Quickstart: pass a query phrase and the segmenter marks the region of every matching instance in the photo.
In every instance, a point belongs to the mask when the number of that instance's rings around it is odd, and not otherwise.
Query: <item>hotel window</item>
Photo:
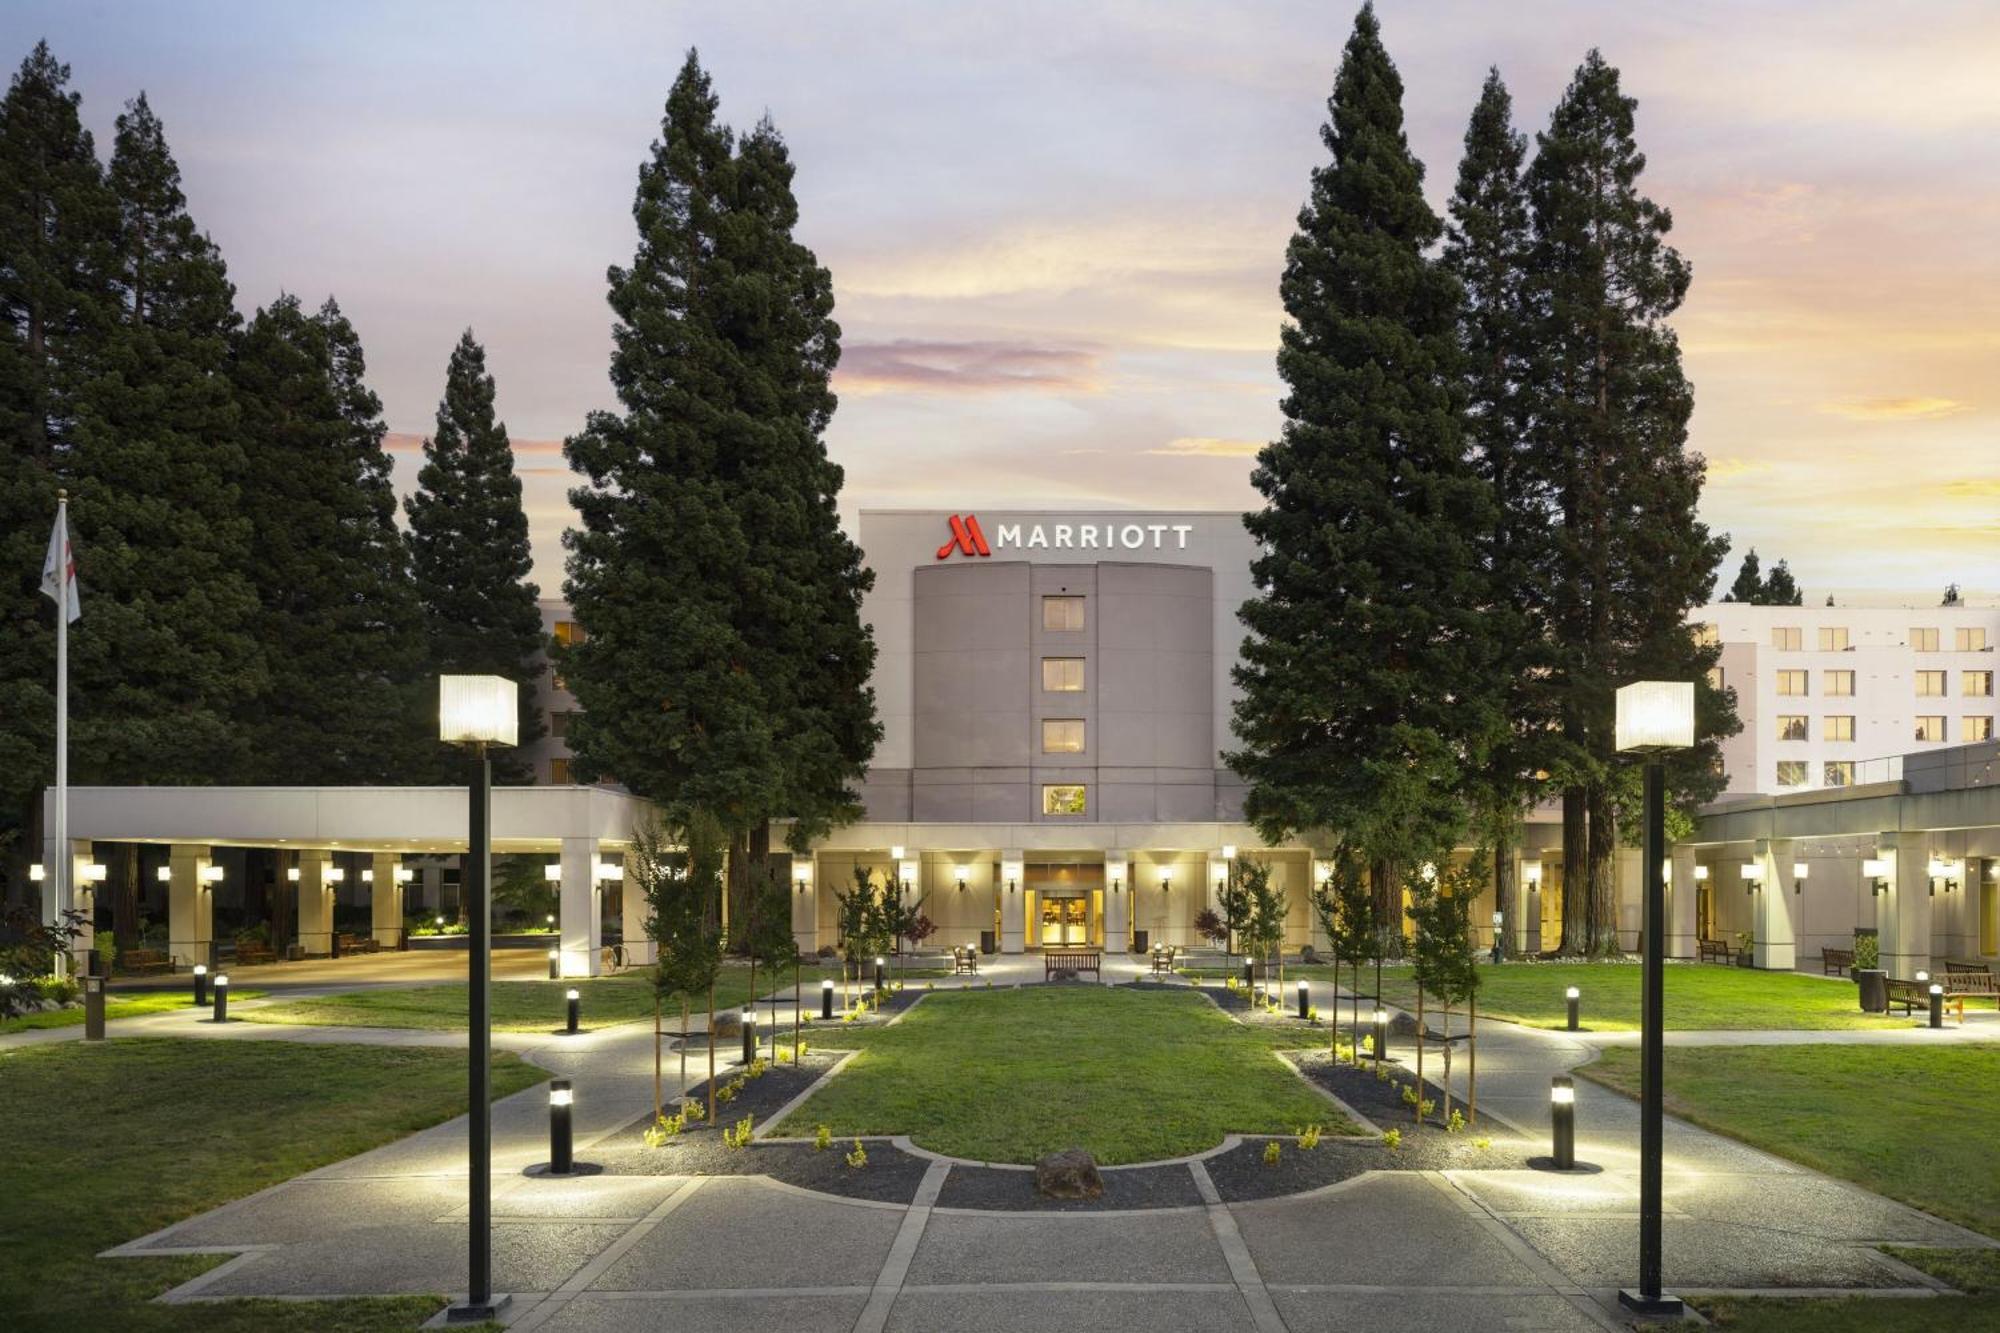
[[[1918,697],[1944,697],[1946,693],[1946,672],[1941,670],[1922,670],[1915,673],[1915,692]]]
[[[1914,628],[1910,629],[1910,647],[1916,652],[1939,652],[1939,631],[1935,628]]]
[[[1823,718],[1823,739],[1832,742],[1850,742],[1854,740],[1854,729],[1855,719],[1853,715],[1829,715]]]
[[[587,638],[587,633],[577,622],[569,620],[555,622],[553,636],[558,644],[566,647],[584,642]]]
[[[1807,762],[1800,760],[1779,760],[1776,766],[1776,783],[1780,788],[1805,786],[1807,772]]]
[[[1776,673],[1776,691],[1779,696],[1803,696],[1809,694],[1808,672],[1804,670],[1781,670]]]
[[[1720,644],[1719,628],[1713,624],[1699,623],[1691,627],[1694,642],[1697,647],[1714,647]]]
[[[1854,785],[1854,761],[1842,760],[1825,762],[1823,770],[1823,785],[1827,787],[1844,787]]]
[[[1081,692],[1084,688],[1084,658],[1042,658],[1042,687],[1044,691],[1057,692]]]
[[[1723,667],[1717,666],[1708,669],[1707,680],[1710,687],[1715,691],[1720,692],[1725,689],[1725,672]]]
[[[1777,739],[1781,741],[1803,741],[1809,738],[1808,718],[1804,715],[1777,715]]]
[[[1993,735],[1993,717],[1982,716],[1963,716],[1962,721],[1962,741],[1967,742],[1981,742],[1991,740]]]
[[[577,715],[573,709],[549,713],[549,733],[552,738],[566,738],[569,734],[572,722]]]
[[[571,783],[570,761],[566,758],[557,757],[549,759],[549,782],[553,785],[567,785]]]
[[[1043,719],[1041,726],[1042,733],[1041,744],[1042,752],[1046,754],[1081,753],[1084,749],[1084,721],[1080,719]]]
[[[1850,697],[1854,694],[1855,682],[1855,672],[1850,669],[1836,669],[1822,672],[1822,694],[1829,697]]]
[[[1850,647],[1850,630],[1845,627],[1821,627],[1818,631],[1818,642],[1820,651],[1847,651]]]
[[[1084,598],[1080,596],[1051,596],[1042,597],[1043,627],[1044,631],[1081,631],[1084,627]]]
[[[1915,718],[1914,740],[1921,742],[1942,742],[1945,738],[1945,718],[1941,715],[1921,715]]]
[[[1774,627],[1772,631],[1772,646],[1778,650],[1797,651],[1802,648],[1803,632],[1800,627]]]
[[[1083,815],[1086,811],[1086,788],[1081,785],[1044,785],[1042,789],[1042,814],[1052,816],[1070,816]]]
[[[1987,631],[1984,627],[1962,627],[1955,630],[1955,649],[1960,652],[1985,651],[1989,647]]]
[[[1994,673],[1990,671],[1966,671],[1961,673],[1961,695],[1968,697],[1992,697]]]

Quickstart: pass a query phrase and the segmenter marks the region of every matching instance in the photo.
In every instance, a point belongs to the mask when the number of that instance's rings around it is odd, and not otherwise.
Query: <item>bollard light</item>
[[[874,959],[875,975],[874,980],[875,991],[879,994],[885,989],[885,959],[879,956]]]
[[[1297,983],[1297,1011],[1299,1019],[1304,1020],[1308,1018],[1309,1008],[1309,986],[1307,981],[1302,979]]]
[[[560,950],[551,948],[547,952],[548,979],[557,980],[560,976]]]
[[[192,970],[193,984],[193,1004],[197,1007],[205,1006],[209,1001],[209,980],[207,967],[203,964],[195,964]]]
[[[746,1006],[743,1011],[741,1023],[742,1033],[742,1061],[747,1067],[756,1057],[757,1035],[757,1013],[754,1007]]]
[[[580,1008],[580,990],[571,987],[566,993],[566,1033],[573,1036],[579,1032]]]
[[[821,1019],[830,1021],[833,1017],[833,1011],[835,984],[831,978],[824,978],[821,984]]]
[[[214,1022],[223,1023],[227,1021],[227,1005],[229,978],[225,973],[214,977],[213,982],[212,1018]]]
[[[1253,962],[1246,958],[1242,966],[1242,984],[1247,992],[1252,992],[1254,998],[1253,982],[1254,978]]]
[[[1388,1017],[1385,1008],[1377,1007],[1372,1012],[1374,1057],[1378,1066],[1385,1057],[1388,1028]]]
[[[1578,987],[1573,986],[1566,988],[1567,1031],[1574,1032],[1579,1030],[1580,991]]]
[[[1929,1003],[1929,1027],[1933,1029],[1941,1029],[1943,1025],[1943,987],[1939,984],[1933,983],[1928,987]]]
[[[573,1167],[573,1136],[572,1119],[573,1089],[569,1079],[553,1079],[550,1085],[549,1101],[550,1117],[550,1174],[569,1174]]]
[[[105,989],[106,979],[102,974],[90,973],[81,978],[85,1003],[85,1029],[84,1040],[89,1041],[101,1041],[105,1039]]]
[[[1574,1146],[1575,1102],[1573,1079],[1567,1075],[1557,1075],[1552,1079],[1551,1096],[1552,1134],[1552,1156],[1556,1169],[1563,1170],[1573,1169],[1575,1164]]]

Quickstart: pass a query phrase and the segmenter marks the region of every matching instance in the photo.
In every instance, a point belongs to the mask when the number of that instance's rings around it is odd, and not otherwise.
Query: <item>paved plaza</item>
[[[840,1330],[1041,1329],[1055,1324],[1168,1333],[1175,1330],[1585,1330],[1621,1328],[1614,1291],[1631,1281],[1636,1252],[1637,1106],[1585,1082],[1578,1086],[1578,1156],[1592,1168],[1572,1175],[1523,1170],[1378,1170],[1306,1193],[1250,1202],[1224,1202],[1200,1158],[1185,1161],[1199,1204],[1119,1211],[1007,1212],[936,1205],[957,1163],[933,1156],[908,1204],[835,1197],[756,1176],[588,1175],[560,1179],[528,1172],[547,1157],[546,1091],[537,1086],[495,1105],[493,1269],[514,1329]],[[459,1119],[321,1169],[118,1247],[111,1256],[198,1252],[236,1256],[163,1297],[176,1303],[248,1296],[322,1297],[464,1290],[464,1122]],[[1743,1145],[1670,1120],[1667,1139],[1665,1249],[1668,1286],[1681,1292],[1874,1292],[1927,1298],[1943,1289],[1932,1279],[1882,1254],[1878,1245],[1990,1246],[1981,1236]],[[653,1044],[641,1024],[571,1038],[509,1033],[495,1042],[576,1083],[578,1159],[586,1162],[650,1113]],[[1482,1027],[1478,1092],[1485,1129],[1497,1138],[1545,1151],[1548,1077],[1591,1056],[1583,1039],[1496,1023]],[[134,1020],[113,1030],[226,1039],[458,1045],[460,1033],[205,1023],[194,1012]],[[1040,967],[1003,959],[988,980],[999,986],[1040,980]],[[2000,1036],[2000,1023],[1979,1022],[1951,1040]],[[1106,981],[1132,979],[1123,964]]]

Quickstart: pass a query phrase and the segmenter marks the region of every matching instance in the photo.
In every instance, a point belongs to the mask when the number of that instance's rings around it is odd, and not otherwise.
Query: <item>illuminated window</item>
[[[1779,696],[1803,696],[1809,693],[1808,671],[1802,670],[1781,670],[1776,673],[1776,691]]]
[[[1779,760],[1776,766],[1776,782],[1779,787],[1799,787],[1805,785],[1807,773],[1807,762],[1800,760]]]
[[[1043,630],[1048,631],[1081,631],[1084,627],[1084,597],[1061,594],[1042,597]]]
[[[1823,771],[1823,785],[1827,787],[1844,787],[1853,785],[1855,767],[1852,760],[1826,761]]]
[[[554,785],[569,785],[572,781],[569,758],[556,757],[549,760],[549,782]]]
[[[1042,752],[1047,754],[1080,753],[1084,750],[1084,721],[1080,719],[1044,719],[1041,724],[1042,734]]]
[[[1942,742],[1945,738],[1945,718],[1941,715],[1920,715],[1915,720],[1914,739],[1921,742]]]
[[[1057,816],[1075,816],[1084,814],[1086,810],[1086,788],[1081,785],[1043,785],[1042,790],[1042,811],[1044,815]]]
[[[1984,626],[1975,625],[1970,628],[1963,628],[1952,631],[1952,645],[1962,653],[1982,653],[1986,651],[1986,631]]]
[[[1694,642],[1697,647],[1715,647],[1721,642],[1718,628],[1713,624],[1699,623],[1691,627]]]
[[[1710,667],[1707,673],[1708,684],[1713,689],[1719,692],[1725,688],[1725,670],[1720,666]]]
[[[1845,627],[1821,627],[1818,631],[1818,646],[1821,651],[1847,651],[1850,647],[1850,630]]]
[[[1917,652],[1935,652],[1939,650],[1939,631],[1935,628],[1911,628],[1910,633],[1910,647]]]
[[[1992,697],[1994,673],[1990,671],[1966,671],[1961,673],[1961,694],[1967,697]]]
[[[1941,670],[1923,670],[1915,673],[1915,692],[1918,697],[1944,697],[1946,693],[1946,672]]]
[[[1777,739],[1781,741],[1803,741],[1808,739],[1808,718],[1804,715],[1777,715]]]
[[[1855,672],[1850,669],[1822,671],[1822,693],[1830,697],[1850,697],[1854,694],[1855,680]]]
[[[1981,742],[1991,740],[1993,735],[1993,717],[1981,715],[1979,716],[1963,716],[1962,721],[1962,740],[1966,742]]]
[[[1854,730],[1855,718],[1851,715],[1828,715],[1823,720],[1823,738],[1828,741],[1843,742],[1850,742],[1854,740]]]
[[[1777,649],[1787,651],[1797,651],[1802,648],[1803,636],[1802,627],[1774,627],[1772,631],[1772,646]]]
[[[1043,658],[1042,663],[1042,687],[1044,691],[1057,692],[1080,692],[1085,688],[1084,673],[1085,658]]]
[[[554,626],[554,638],[558,644],[567,647],[587,641],[587,633],[579,623],[567,620],[556,622]]]

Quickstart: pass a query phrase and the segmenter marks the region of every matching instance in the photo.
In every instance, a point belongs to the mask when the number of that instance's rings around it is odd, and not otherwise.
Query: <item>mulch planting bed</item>
[[[907,1154],[884,1140],[866,1142],[867,1166],[850,1168],[844,1159],[853,1146],[851,1140],[835,1140],[827,1150],[816,1150],[809,1141],[785,1140],[730,1150],[722,1143],[722,1130],[750,1116],[758,1126],[811,1085],[846,1053],[808,1052],[803,1068],[788,1064],[770,1066],[726,1104],[717,1104],[716,1123],[696,1122],[657,1148],[648,1148],[642,1139],[651,1117],[641,1117],[581,1155],[615,1175],[765,1175],[787,1184],[850,1198],[906,1204],[911,1201],[928,1165],[927,1160]],[[706,1082],[693,1089],[688,1099],[706,1104]],[[734,1075],[722,1075],[723,1084],[732,1081]]]
[[[1201,1201],[1192,1176],[1185,1164],[1103,1169],[1104,1194],[1096,1200],[1068,1200],[1043,1197],[1035,1191],[1034,1171],[954,1164],[944,1183],[936,1206],[974,1210],[1080,1212],[1146,1209],[1200,1205]]]

